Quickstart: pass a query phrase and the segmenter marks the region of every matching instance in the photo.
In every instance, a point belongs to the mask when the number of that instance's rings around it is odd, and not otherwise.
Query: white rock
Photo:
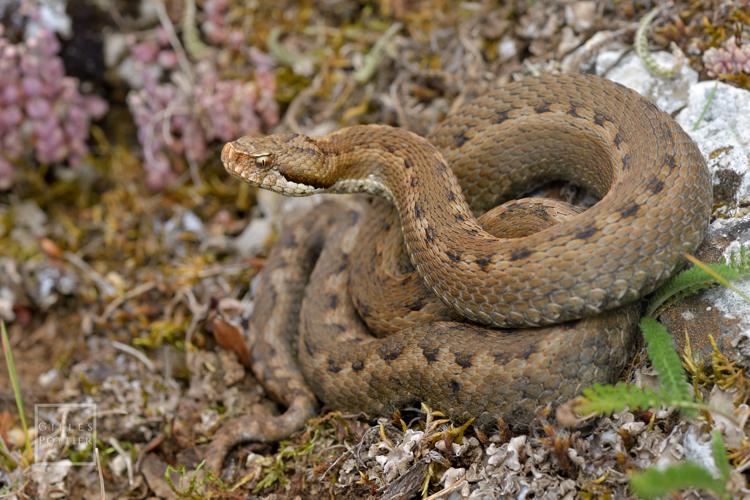
[[[683,64],[680,73],[673,78],[663,78],[652,75],[635,52],[631,52],[622,59],[618,65],[603,76],[630,88],[649,99],[661,109],[670,114],[687,105],[690,88],[697,82],[698,75],[688,64]],[[673,67],[676,59],[670,52],[657,52],[652,54],[657,63],[661,66],[669,68]],[[603,53],[596,59],[612,60],[612,54]],[[597,68],[604,66],[596,64]]]
[[[724,287],[717,287],[706,294],[708,298],[721,313],[724,317],[738,320],[738,325],[742,336],[750,340],[750,305],[737,293]],[[740,245],[746,246],[750,245],[750,215],[737,219],[719,219],[712,224],[710,230],[712,234],[727,235],[735,239],[725,249],[723,257],[728,258],[733,253],[739,250]],[[750,279],[742,279],[733,284],[746,295],[750,295]]]
[[[592,1],[578,1],[565,7],[565,15],[566,23],[574,28],[578,32],[584,31],[591,28],[596,15],[596,2]]]
[[[731,170],[741,177],[742,181],[737,192],[737,201],[750,200],[750,169],[747,162],[750,154],[750,92],[724,83],[713,81],[704,81],[691,86],[686,107],[675,117],[678,122],[698,145],[707,161],[714,176],[720,170]]]

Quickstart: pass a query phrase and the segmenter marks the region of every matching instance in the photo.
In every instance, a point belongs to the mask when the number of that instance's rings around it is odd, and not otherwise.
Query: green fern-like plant
[[[583,391],[583,395],[575,405],[579,414],[609,414],[630,408],[634,410],[664,407],[679,409],[685,416],[694,417],[698,410],[717,413],[735,422],[734,416],[719,409],[710,407],[696,400],[670,336],[666,328],[654,318],[668,305],[675,301],[719,284],[732,289],[750,303],[750,298],[735,287],[729,282],[750,276],[750,246],[746,245],[741,247],[721,263],[705,264],[690,256],[686,257],[696,265],[676,275],[654,294],[640,325],[646,342],[647,354],[657,374],[660,386],[657,390],[646,387],[640,388],[623,382],[612,385],[596,385]],[[700,465],[688,462],[660,469],[653,467],[631,476],[630,485],[634,493],[643,498],[659,498],[684,488],[699,488],[710,491],[722,499],[729,498],[727,486],[731,471],[721,433],[714,430],[712,437],[712,454],[718,473],[717,477]]]
[[[630,481],[631,488],[640,498],[651,499],[665,497],[676,490],[688,488],[699,488],[713,492],[721,499],[729,499],[727,485],[730,475],[730,466],[723,440],[719,431],[713,431],[712,436],[712,456],[719,474],[718,478],[702,466],[691,462],[686,462],[661,469],[655,468],[650,468],[631,476]]]
[[[652,318],[644,317],[639,324],[646,340],[647,352],[660,382],[660,388],[656,390],[646,387],[641,388],[630,384],[620,383],[613,385],[596,385],[583,391],[583,395],[576,406],[578,412],[584,414],[608,414],[628,409],[637,410],[665,407],[678,408],[688,416],[693,416],[698,409],[710,409],[705,405],[696,401],[678,355],[674,348],[671,337],[664,326]]]

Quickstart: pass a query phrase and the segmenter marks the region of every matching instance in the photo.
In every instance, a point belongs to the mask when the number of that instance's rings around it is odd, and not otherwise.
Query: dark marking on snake
[[[491,262],[491,256],[487,257],[480,257],[475,260],[475,261],[480,267],[483,271],[487,271],[488,266]]]
[[[532,253],[529,249],[525,248],[521,248],[515,250],[511,252],[510,260],[513,261],[519,260],[528,257]]]
[[[495,116],[494,124],[500,124],[507,120],[509,117],[509,110],[501,110],[496,113],[496,118]]]
[[[630,168],[630,164],[631,158],[629,154],[624,154],[621,159],[622,162],[622,166],[623,170],[627,170]]]
[[[673,134],[670,128],[666,127],[665,127],[661,129],[663,130],[662,131],[661,138],[668,142],[672,142],[673,140]]]
[[[650,190],[653,194],[657,194],[661,192],[664,188],[665,187],[664,182],[654,177],[650,182],[649,180],[648,186]]]
[[[310,342],[308,337],[304,337],[304,344],[306,352],[307,350],[308,355],[313,356],[314,354],[314,350],[311,343]]]
[[[472,367],[472,359],[475,353],[471,352],[455,352],[454,354],[455,358],[455,362],[464,369]]]
[[[464,134],[466,133],[462,132],[455,136],[454,141],[455,145],[460,148],[462,146],[470,139]]]
[[[571,105],[568,111],[567,110],[567,114],[573,117],[580,118],[580,116],[577,112],[577,108],[575,105]]]
[[[589,227],[578,233],[574,236],[578,239],[587,239],[597,233],[597,228],[593,226],[589,226]]]
[[[539,105],[534,108],[536,113],[540,114],[543,113],[549,112],[551,109],[551,104],[550,102],[545,100]]]
[[[605,121],[612,121],[612,119],[603,113],[597,112],[594,114],[594,118],[593,120],[595,124],[599,126],[603,126]]]
[[[339,266],[336,270],[336,274],[340,274],[345,271],[346,271],[349,265],[348,259],[342,259],[342,261]]]
[[[365,316],[370,316],[371,314],[369,306],[366,304],[361,304],[358,308],[360,315]]]
[[[339,373],[342,369],[341,367],[336,364],[335,360],[328,358],[328,366],[327,370],[332,373]]]
[[[329,309],[335,309],[338,305],[338,295],[334,294],[330,294],[329,301],[328,305]]]
[[[412,303],[408,305],[408,309],[412,311],[417,311],[421,310],[424,305],[423,300],[419,298],[416,298]]]
[[[522,355],[525,360],[528,360],[531,355],[536,352],[536,350],[535,345],[530,343],[527,347],[523,352]]]
[[[615,135],[614,140],[614,145],[618,148],[619,148],[622,142],[622,137],[620,133],[618,131]]]
[[[675,156],[670,154],[669,156],[668,154],[665,160],[665,164],[670,170],[670,171],[674,169],[677,166]]]
[[[459,213],[459,214],[454,215],[457,222],[462,222],[466,220],[464,215]]]
[[[413,167],[413,163],[411,159],[407,158],[406,157],[403,161],[404,167],[408,169],[410,169]]]
[[[411,177],[410,181],[410,185],[411,187],[415,187],[418,185],[418,181],[417,177]]]
[[[494,363],[503,365],[505,364],[510,360],[511,356],[508,352],[495,352],[493,353]]]
[[[428,226],[425,229],[425,238],[428,243],[432,243],[436,240],[436,235],[435,231],[432,227]]]
[[[422,354],[427,361],[429,365],[430,364],[437,361],[437,357],[439,352],[439,348],[435,347],[427,346],[422,346]]]
[[[629,217],[637,213],[640,207],[637,203],[633,203],[632,205],[627,208],[623,209],[620,213],[622,217]]]
[[[450,383],[451,389],[454,395],[454,396],[458,396],[460,394],[461,388],[461,384],[457,381],[455,379],[451,379]]]
[[[414,213],[416,218],[422,218],[424,217],[424,213],[422,208],[420,204],[416,202],[415,201],[414,208]]]
[[[451,261],[456,263],[460,262],[461,258],[460,255],[450,251],[448,251],[447,250],[446,255]]]
[[[455,201],[456,197],[456,195],[452,190],[448,190],[447,197],[449,201]]]
[[[364,361],[362,360],[356,360],[351,364],[352,369],[354,372],[358,372],[364,369]]]
[[[378,348],[379,355],[384,361],[389,362],[397,359],[402,353],[403,347],[399,346],[393,346],[390,350],[387,345],[383,345]]]
[[[315,149],[311,148],[303,148],[299,147],[294,149],[298,150],[308,156],[315,157],[318,153]]]

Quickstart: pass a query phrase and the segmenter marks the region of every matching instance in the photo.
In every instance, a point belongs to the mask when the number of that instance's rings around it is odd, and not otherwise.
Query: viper
[[[647,100],[619,84],[589,75],[544,75],[498,87],[464,104],[424,138],[402,129],[379,125],[357,125],[317,138],[293,133],[241,138],[224,146],[222,160],[228,172],[254,186],[295,197],[321,193],[365,193],[375,196],[362,208],[325,202],[284,232],[261,275],[249,334],[253,342],[253,371],[269,393],[288,409],[274,420],[245,415],[228,423],[212,445],[209,459],[216,468],[227,449],[239,441],[281,439],[315,413],[318,399],[331,407],[379,415],[422,401],[456,419],[475,417],[478,425],[488,425],[500,418],[513,427],[524,428],[541,407],[574,397],[587,385],[612,381],[626,364],[635,339],[639,299],[663,283],[702,240],[711,216],[711,178],[699,149],[677,123]],[[561,202],[522,197],[550,180],[564,180],[583,187],[600,200],[585,211]]]

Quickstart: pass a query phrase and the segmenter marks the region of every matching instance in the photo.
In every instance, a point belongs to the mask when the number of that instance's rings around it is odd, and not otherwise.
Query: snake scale
[[[423,401],[457,419],[477,417],[477,425],[488,425],[500,418],[513,427],[524,428],[542,405],[564,402],[592,383],[613,381],[627,362],[638,320],[637,300],[663,283],[702,240],[710,218],[712,201],[711,178],[700,151],[678,124],[637,93],[599,77],[583,75],[542,75],[498,87],[462,105],[425,138],[395,127],[372,125],[352,126],[316,139],[294,133],[241,138],[224,146],[221,159],[230,173],[253,185],[295,197],[319,192],[375,194],[363,209],[326,202],[283,232],[262,273],[249,331],[253,346],[253,371],[270,394],[288,409],[275,419],[244,416],[230,421],[212,442],[208,462],[218,468],[226,451],[238,441],[277,440],[292,432],[316,411],[316,397],[334,408],[382,414]],[[576,183],[600,199],[588,210],[527,198],[511,201],[555,178]]]

